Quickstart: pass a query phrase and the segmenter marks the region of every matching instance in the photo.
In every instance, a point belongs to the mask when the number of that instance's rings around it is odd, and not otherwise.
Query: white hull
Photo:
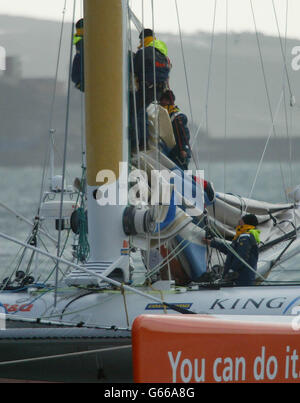
[[[87,295],[77,292],[59,293],[57,307],[53,309],[54,297],[52,293],[39,297],[25,293],[2,293],[0,301],[10,319],[30,319],[35,320],[39,318],[46,321],[79,324],[106,327],[130,328],[135,318],[141,314],[179,313],[169,307],[165,310],[161,304],[143,296],[128,292],[124,296],[116,291],[104,291]],[[230,287],[217,290],[210,290],[204,289],[192,291],[188,290],[179,292],[173,291],[163,291],[163,298],[164,302],[186,309],[186,313],[191,312],[200,314],[223,315],[243,315],[288,316],[297,314],[297,308],[300,302],[300,286],[259,286],[257,287]],[[160,299],[160,293],[144,289],[150,295]]]

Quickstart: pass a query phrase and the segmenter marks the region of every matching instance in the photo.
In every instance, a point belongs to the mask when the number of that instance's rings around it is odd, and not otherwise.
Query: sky
[[[254,31],[254,26],[251,8],[252,3],[258,30],[267,34],[278,35],[278,30],[273,5],[274,4],[280,32],[283,37],[287,31],[287,36],[300,39],[300,0],[295,0],[129,0],[130,5],[138,17],[142,20],[142,5],[144,5],[144,25],[149,27],[153,24],[151,3],[154,5],[154,27],[156,32],[162,32],[179,33],[179,23],[182,33],[190,34],[199,31],[211,31],[215,14],[215,32],[226,32],[226,4],[227,6],[228,31]],[[82,16],[82,0],[5,0],[0,0],[0,14],[5,14],[55,20],[61,20],[65,3],[66,7],[65,17],[68,21],[72,20],[72,12],[74,1],[76,5],[76,19]],[[177,9],[179,17],[178,25]]]

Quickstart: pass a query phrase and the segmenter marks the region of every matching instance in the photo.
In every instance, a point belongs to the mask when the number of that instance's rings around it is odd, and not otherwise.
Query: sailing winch
[[[126,235],[132,235],[152,233],[154,232],[156,224],[153,218],[153,213],[150,209],[140,208],[134,206],[130,206],[125,208],[123,216],[123,228]]]

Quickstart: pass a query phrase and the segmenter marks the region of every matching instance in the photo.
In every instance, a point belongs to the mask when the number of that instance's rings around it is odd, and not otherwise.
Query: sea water
[[[263,163],[260,168],[257,162],[214,163],[204,162],[198,168],[204,169],[204,177],[212,181],[216,191],[229,193],[264,201],[278,203],[287,201],[286,190],[296,186],[300,181],[300,163],[293,164],[287,163],[269,162]],[[37,166],[13,167],[0,167],[0,201],[21,215],[32,221],[37,214],[41,192],[42,168]],[[0,280],[9,275],[16,267],[25,269],[19,265],[23,251],[20,246],[0,238]],[[0,206],[0,232],[9,235],[22,241],[26,241],[31,231],[31,227]],[[32,269],[37,273],[48,274],[54,267],[55,263],[47,258],[39,258],[32,261]],[[72,185],[75,177],[81,177],[81,170],[80,165],[70,164],[67,169],[66,178],[66,185]],[[55,229],[55,222],[43,223],[49,230],[52,236],[57,238],[58,233]],[[71,246],[74,241],[74,237],[71,233],[67,243],[67,258],[72,258]],[[47,248],[56,255],[55,249],[51,243],[47,242]],[[300,261],[300,256],[293,259],[293,265],[297,266]],[[30,261],[30,253],[28,253],[26,261]],[[46,179],[46,187],[50,180]],[[66,234],[63,234],[64,243]],[[58,169],[56,174],[61,174]],[[43,241],[47,241],[42,236]]]

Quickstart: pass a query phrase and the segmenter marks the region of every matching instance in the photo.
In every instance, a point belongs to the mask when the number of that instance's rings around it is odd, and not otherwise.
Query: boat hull
[[[178,310],[182,313],[191,313],[228,316],[237,318],[255,317],[280,319],[292,320],[299,311],[300,295],[300,286],[266,286],[244,287],[225,287],[218,289],[205,289],[195,285],[194,289],[179,288],[159,292],[149,288],[141,290],[149,295],[147,297],[130,292],[123,294],[115,290],[106,290],[101,292],[85,293],[76,290],[58,293],[57,305],[54,309],[54,295],[50,293],[40,294],[4,292],[0,293],[0,303],[6,315],[6,330],[0,331],[0,378],[23,380],[55,382],[133,382],[131,340],[131,328],[135,318],[142,314],[178,314]],[[20,362],[3,365],[3,362],[16,360]],[[59,324],[66,326],[67,322],[75,327],[58,327]],[[158,300],[162,300],[169,305],[166,306]],[[153,296],[159,301],[154,301]]]
[[[12,379],[16,381],[69,382],[75,383],[82,382],[133,382],[131,339],[131,332],[109,331],[100,330],[92,331],[87,329],[55,328],[35,328],[11,328],[0,332],[0,376],[1,380]],[[11,364],[2,364],[9,361],[15,361]]]
[[[142,295],[127,291],[123,294],[115,290],[105,290],[101,292],[91,292],[83,293],[75,290],[71,293],[59,293],[56,306],[54,309],[54,295],[50,293],[36,297],[36,294],[3,292],[0,295],[0,305],[5,316],[11,320],[21,319],[34,321],[38,318],[48,322],[68,323],[92,326],[123,328],[130,328],[135,318],[142,314],[183,313],[191,313],[219,315],[278,315],[283,316],[296,315],[300,302],[300,286],[264,286],[242,287],[224,287],[217,289],[209,289],[196,286],[192,289],[178,288],[161,291],[155,291],[151,288],[137,288],[144,294]],[[162,302],[168,303],[166,307]]]

